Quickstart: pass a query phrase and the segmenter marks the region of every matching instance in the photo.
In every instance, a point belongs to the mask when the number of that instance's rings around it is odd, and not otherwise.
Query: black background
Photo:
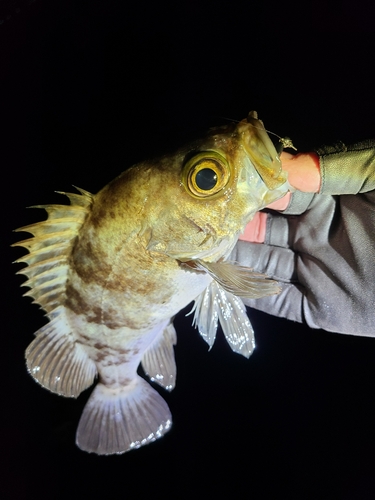
[[[75,400],[58,397],[37,386],[25,370],[23,352],[44,320],[41,311],[20,295],[23,277],[13,275],[20,266],[10,264],[24,252],[8,245],[20,238],[10,230],[41,219],[42,214],[25,206],[61,201],[55,190],[70,191],[72,183],[94,193],[131,164],[170,149],[226,118],[240,120],[252,109],[256,109],[270,131],[290,136],[301,151],[340,139],[348,143],[374,136],[374,8],[372,2],[302,2],[300,8],[283,2],[209,3],[196,1],[137,3],[114,0],[69,1],[69,0],[2,1],[0,11],[1,142],[3,247],[2,316],[2,416],[0,449],[3,498],[67,498],[71,495],[95,498],[129,497],[202,498],[220,495],[257,498],[375,499],[374,418],[375,340],[320,331],[250,310],[258,348],[249,361],[231,352],[220,335],[211,353],[182,311],[177,318],[178,344],[176,350],[178,377],[176,390],[164,396],[173,412],[174,426],[164,438],[146,447],[121,456],[97,457],[78,450],[74,443],[75,430],[88,393]]]

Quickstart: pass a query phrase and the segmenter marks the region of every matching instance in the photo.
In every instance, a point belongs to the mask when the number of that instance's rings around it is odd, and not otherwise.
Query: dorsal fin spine
[[[70,199],[70,205],[38,205],[33,208],[44,208],[47,212],[49,218],[43,221],[19,228],[18,232],[22,231],[31,233],[33,237],[16,243],[12,246],[21,246],[28,250],[29,254],[19,258],[16,262],[24,262],[29,265],[17,273],[26,275],[29,279],[21,286],[27,286],[31,288],[25,295],[30,296],[49,314],[59,302],[61,305],[65,297],[65,288],[69,267],[69,258],[76,238],[90,210],[94,197],[86,191],[76,188],[82,194],[62,193]]]

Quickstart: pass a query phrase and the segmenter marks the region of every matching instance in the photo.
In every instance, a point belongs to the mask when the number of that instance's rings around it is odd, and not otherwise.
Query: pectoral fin
[[[218,324],[218,305],[215,299],[214,291],[212,285],[213,281],[195,300],[194,306],[190,314],[194,313],[193,322],[193,326],[197,327],[199,332],[202,337],[208,344],[210,349],[211,349],[215,341]]]
[[[213,263],[210,263],[199,260],[196,263],[197,268],[205,271],[228,292],[237,296],[254,299],[279,293],[281,290],[276,281],[269,279],[266,275],[255,272],[249,268],[225,261]]]
[[[217,282],[212,281],[205,291],[195,300],[195,304],[193,309],[194,315],[193,324],[198,327],[199,332],[205,341],[212,347],[216,336],[218,321],[220,321],[224,334],[232,350],[247,357],[250,356],[255,346],[254,339],[254,333],[251,324],[247,315],[245,306],[240,298],[225,290],[217,283]]]

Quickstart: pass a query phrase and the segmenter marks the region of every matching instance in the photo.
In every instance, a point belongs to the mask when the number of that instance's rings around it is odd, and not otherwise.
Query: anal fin
[[[170,391],[174,388],[176,380],[176,367],[173,347],[176,343],[177,339],[176,333],[173,324],[169,323],[164,329],[161,335],[158,336],[145,353],[142,359],[142,366],[145,372],[150,378],[152,381],[157,383],[164,388]]]
[[[81,450],[102,455],[119,454],[138,448],[155,440],[160,437],[171,428],[171,416],[169,408],[161,396],[141,377],[138,377],[127,386],[113,389],[107,387],[100,383],[96,386],[85,407],[78,426],[76,438],[76,443]]]
[[[36,337],[26,350],[26,360],[28,369],[33,378],[44,387],[55,393],[68,397],[76,397],[84,390],[92,384],[96,375],[96,367],[94,363],[88,356],[80,345],[75,342],[70,331],[64,312],[63,308],[59,308],[50,315],[54,318],[46,325],[36,332]]]

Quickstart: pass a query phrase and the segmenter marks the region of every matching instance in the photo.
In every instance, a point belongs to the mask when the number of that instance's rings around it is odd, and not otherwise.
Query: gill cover
[[[233,181],[233,175],[229,164],[224,156],[214,151],[204,151],[195,155],[187,161],[183,168],[182,175],[182,183],[189,194],[195,198],[214,198],[223,194],[224,189],[229,187]]]

